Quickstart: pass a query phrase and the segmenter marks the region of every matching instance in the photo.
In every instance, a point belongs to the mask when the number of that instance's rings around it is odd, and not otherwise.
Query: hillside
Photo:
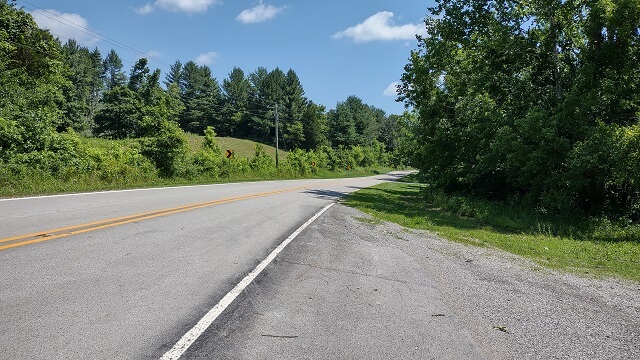
[[[254,154],[254,150],[257,143],[250,140],[227,137],[216,137],[216,141],[224,154],[228,148],[234,150],[236,156],[252,158]],[[121,147],[131,147],[136,141],[132,139],[113,140],[96,138],[82,138],[82,141],[92,147],[104,149],[110,148],[116,144]],[[190,151],[193,153],[202,148],[204,136],[201,136],[187,133]],[[275,159],[275,147],[262,144],[267,154]],[[287,155],[286,151],[280,149],[279,154],[281,160],[285,159]]]
[[[250,140],[227,137],[216,137],[216,142],[220,147],[224,154],[228,148],[234,151],[236,156],[239,156],[249,158],[253,157],[255,147],[257,143]],[[196,151],[201,148],[204,140],[204,136],[202,136],[191,134],[187,134],[188,139],[191,151]],[[262,144],[267,154],[275,159],[275,147]],[[280,149],[279,156],[281,160],[285,159],[287,155],[287,152]]]

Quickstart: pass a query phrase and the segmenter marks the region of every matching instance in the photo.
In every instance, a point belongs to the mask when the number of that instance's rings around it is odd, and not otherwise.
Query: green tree
[[[122,69],[123,69],[123,64],[121,59],[113,48],[107,55],[103,61],[102,66],[102,75],[104,83],[104,90],[110,90],[119,86],[125,86],[127,82],[126,76]]]
[[[220,133],[224,136],[233,136],[240,133],[240,127],[249,121],[249,103],[251,96],[251,83],[245,75],[242,69],[236,67],[229,73],[228,79],[224,79],[222,84],[224,104],[223,114],[220,123]]]
[[[620,182],[617,155],[625,148],[622,134],[638,124],[640,68],[637,58],[640,53],[640,0],[604,1],[581,1],[541,0],[537,1],[439,0],[426,21],[428,36],[420,39],[418,50],[413,51],[403,77],[401,99],[418,110],[420,121],[414,128],[422,173],[434,184],[450,191],[461,191],[492,198],[516,198],[547,211],[583,211],[588,214],[631,214],[640,202],[637,185],[630,181]]]
[[[73,86],[64,76],[70,72],[65,63],[60,44],[51,35],[48,31],[39,29],[32,17],[21,9],[17,9],[13,2],[2,0],[0,4],[0,118],[4,119],[1,131],[7,131],[2,137],[6,139],[20,139],[22,143],[4,143],[1,152],[10,151],[21,152],[38,151],[48,147],[55,135],[55,129],[62,124],[63,116],[59,106],[64,102],[63,90]]]
[[[290,68],[286,75],[283,100],[282,123],[282,129],[283,139],[288,146],[292,149],[301,147],[304,142],[305,136],[303,121],[302,121],[305,110],[307,100],[304,96],[305,92],[297,74]]]
[[[212,75],[210,68],[207,66],[199,66],[190,60],[184,66],[182,76],[182,99],[186,108],[180,120],[180,125],[182,129],[196,133],[202,133],[207,126],[216,126],[220,119],[220,111],[222,104],[222,97],[220,88],[218,82]]]
[[[249,80],[252,86],[250,105],[251,116],[244,127],[246,136],[264,142],[268,142],[271,138],[274,127],[274,115],[271,109],[275,104],[269,97],[268,83],[269,73],[267,69],[263,67],[259,67],[253,72],[249,74]]]
[[[160,121],[155,131],[140,140],[142,154],[151,160],[160,172],[161,175],[169,177],[176,175],[179,171],[180,166],[187,152],[188,145],[188,141],[185,134],[180,128],[177,123],[169,121]]]
[[[356,131],[355,117],[354,116],[351,109],[343,103],[338,103],[335,110],[330,110],[328,114],[329,132],[329,137],[333,146],[337,147],[340,146],[348,146],[357,145],[359,136]]]
[[[175,63],[171,65],[168,73],[165,77],[164,85],[168,88],[170,85],[175,84],[179,86],[182,84],[183,79],[182,64],[180,61],[176,61]]]
[[[306,105],[303,113],[302,120],[304,135],[304,140],[302,147],[307,150],[314,150],[322,146],[328,146],[329,142],[327,137],[328,129],[327,117],[324,106],[315,104],[310,100]]]
[[[386,115],[383,111],[372,106],[366,104],[359,98],[355,96],[349,96],[345,101],[338,103],[335,110],[329,112],[329,136],[334,146],[342,145],[347,147],[359,145],[370,145],[378,138],[380,124]]]
[[[116,87],[103,94],[102,106],[95,115],[93,132],[96,136],[101,137],[115,139],[121,139],[131,137],[136,137],[141,136],[144,105],[137,93],[126,87]]]
[[[62,48],[65,60],[70,70],[68,77],[72,85],[65,90],[65,101],[62,107],[65,114],[65,121],[62,125],[61,128],[72,127],[78,131],[83,131],[87,130],[91,127],[93,118],[99,102],[103,85],[102,77],[102,59],[100,53],[97,49],[90,51],[88,48],[79,46],[76,41],[71,39]]]
[[[148,60],[145,58],[141,58],[135,63],[130,72],[128,84],[129,89],[135,92],[139,92],[146,86],[146,82],[150,73],[150,69],[148,67]]]

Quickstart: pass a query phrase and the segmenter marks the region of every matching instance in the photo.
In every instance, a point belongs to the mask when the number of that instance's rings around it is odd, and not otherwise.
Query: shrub
[[[161,175],[167,177],[175,175],[178,169],[178,161],[185,160],[185,156],[187,151],[188,145],[187,137],[175,122],[163,121],[158,131],[154,136],[140,139],[141,150],[142,154],[151,160],[159,170]]]

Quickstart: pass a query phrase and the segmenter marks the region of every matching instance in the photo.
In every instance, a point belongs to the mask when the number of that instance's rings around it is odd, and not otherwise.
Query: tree
[[[142,126],[143,109],[144,105],[137,94],[132,90],[127,87],[119,86],[105,92],[103,96],[103,105],[99,111],[95,114],[93,132],[96,136],[113,139],[120,139],[141,136]]]
[[[240,129],[241,125],[249,120],[249,103],[251,95],[251,84],[245,76],[244,72],[239,68],[235,67],[230,73],[228,79],[224,79],[222,87],[223,91],[223,99],[224,106],[222,118],[219,127],[220,134],[223,136],[232,136],[240,133]]]
[[[180,125],[182,129],[196,133],[202,133],[207,126],[216,126],[220,120],[220,111],[222,104],[222,94],[218,82],[212,75],[210,68],[207,66],[199,66],[190,60],[184,66],[182,76],[182,99],[186,108],[181,117],[180,121]]]
[[[103,69],[102,73],[104,84],[104,90],[110,90],[119,86],[125,86],[127,81],[126,76],[122,70],[123,66],[122,62],[120,58],[113,48],[105,58],[102,65]]]
[[[342,103],[338,103],[335,110],[330,110],[328,114],[329,132],[329,137],[333,146],[337,147],[340,146],[346,147],[356,145],[358,142],[358,135],[356,132],[355,118],[350,108]]]
[[[134,92],[138,92],[146,86],[146,82],[149,74],[150,74],[150,70],[147,65],[148,65],[148,60],[145,58],[141,58],[135,63],[130,72],[128,84],[128,88]]]
[[[393,152],[397,146],[398,139],[399,133],[399,127],[398,123],[402,121],[402,116],[393,114],[384,117],[381,121],[379,125],[379,133],[378,140],[383,143],[388,151]]]
[[[327,117],[324,106],[315,104],[313,102],[309,101],[306,105],[303,113],[302,120],[304,135],[304,142],[302,143],[302,147],[307,150],[314,150],[322,146],[328,146],[329,142],[327,138],[328,126],[327,121]]]
[[[165,77],[164,85],[168,88],[170,85],[175,84],[179,86],[182,83],[183,79],[182,64],[180,61],[176,61],[175,63],[170,66],[170,68],[169,72]]]
[[[298,148],[303,144],[305,136],[303,123],[302,120],[304,113],[307,100],[304,96],[305,92],[297,75],[291,68],[286,74],[283,100],[282,123],[282,132],[284,141],[291,149]]]
[[[359,98],[355,96],[350,96],[343,102],[339,102],[336,107],[335,111],[329,113],[329,136],[334,146],[342,145],[347,147],[359,145],[363,145],[370,146],[378,136],[379,130],[379,124],[386,115],[383,111],[372,106],[367,105]]]
[[[420,121],[414,129],[421,160],[419,167],[430,182],[449,191],[460,191],[484,197],[517,199],[547,211],[582,211],[587,214],[623,214],[640,218],[640,188],[618,167],[619,155],[627,150],[624,133],[635,134],[640,112],[639,78],[640,66],[637,60],[640,53],[640,0],[606,1],[567,1],[555,0],[523,1],[439,0],[426,22],[428,37],[420,38],[418,50],[413,51],[403,77],[400,99],[418,110]]]
[[[64,101],[63,89],[69,88],[72,84],[63,76],[70,71],[64,60],[60,44],[48,31],[39,29],[33,18],[22,10],[16,8],[15,3],[1,0],[0,5],[0,159],[8,159],[10,154],[34,152],[49,149],[59,137],[55,129],[62,123],[63,115],[59,107]]]
[[[65,122],[60,126],[61,128],[72,127],[78,131],[88,130],[91,126],[94,114],[97,108],[99,102],[103,84],[102,77],[102,57],[97,49],[90,51],[88,48],[79,46],[76,41],[71,39],[62,48],[65,60],[70,69],[67,77],[70,81],[72,85],[65,89],[65,101],[62,107],[65,114]]]
[[[249,74],[249,80],[252,86],[250,109],[251,115],[245,126],[245,136],[264,142],[268,142],[271,138],[270,134],[273,134],[274,124],[274,114],[270,108],[275,105],[269,97],[268,83],[269,73],[265,67],[259,67],[253,72]]]

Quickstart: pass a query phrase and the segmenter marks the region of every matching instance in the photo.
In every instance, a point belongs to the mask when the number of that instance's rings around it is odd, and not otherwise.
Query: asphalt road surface
[[[2,359],[155,359],[170,356],[187,359],[640,359],[640,284],[626,282],[588,279],[546,270],[517,257],[493,250],[450,243],[428,233],[405,230],[397,225],[377,222],[357,211],[338,204],[329,208],[294,239],[289,236],[318,212],[353,190],[396,178],[398,173],[357,179],[285,181],[102,193],[0,201],[0,355]],[[286,239],[291,241],[211,324],[201,329],[188,347],[175,346],[228,297],[230,292]]]
[[[351,191],[397,178],[394,174],[355,179],[280,181],[97,193],[20,199],[0,200],[0,359],[144,359],[159,358],[233,287],[291,233],[329,203]]]

